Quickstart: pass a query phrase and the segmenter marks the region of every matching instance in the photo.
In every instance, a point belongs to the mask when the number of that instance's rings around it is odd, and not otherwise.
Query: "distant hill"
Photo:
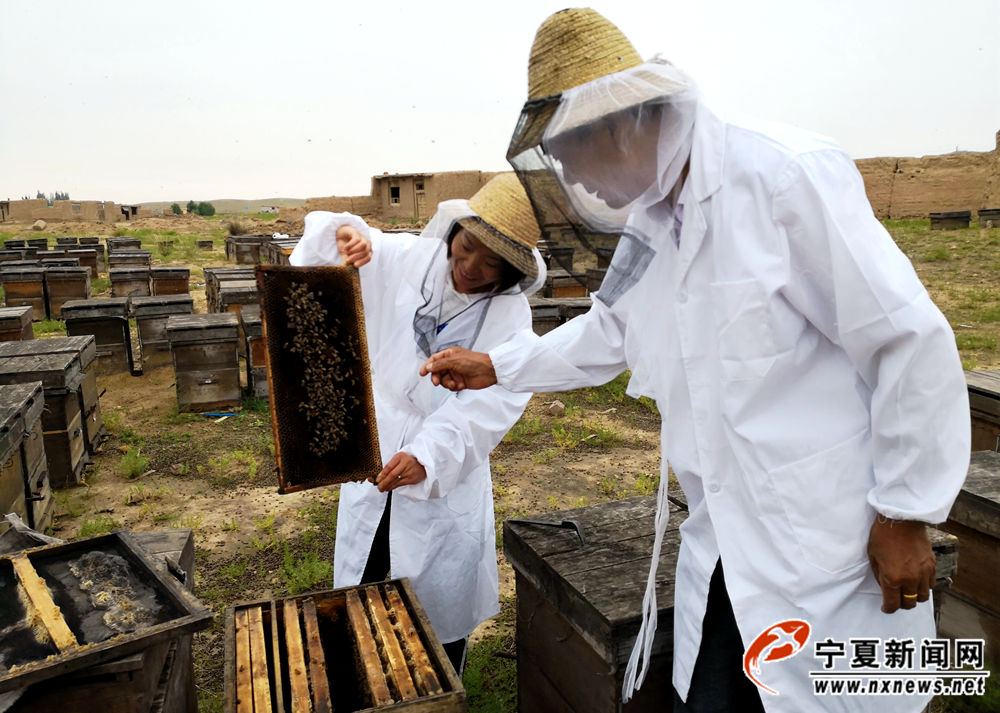
[[[298,207],[305,205],[306,199],[286,198],[269,198],[267,199],[214,199],[206,201],[212,204],[215,208],[217,213],[235,214],[242,213],[257,213],[263,206]],[[139,204],[144,207],[169,211],[172,204],[176,203],[183,208],[190,200],[202,201],[198,199],[184,199],[186,200],[146,202]]]

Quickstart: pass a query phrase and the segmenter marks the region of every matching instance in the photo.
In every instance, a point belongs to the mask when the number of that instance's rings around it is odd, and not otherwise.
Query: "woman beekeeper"
[[[498,584],[492,492],[488,455],[525,409],[529,395],[512,393],[501,387],[456,395],[419,377],[419,367],[432,353],[453,345],[487,350],[504,343],[518,331],[532,328],[527,297],[544,282],[545,267],[535,246],[540,232],[527,196],[514,174],[500,174],[488,182],[469,200],[446,200],[420,236],[385,234],[349,213],[311,212],[306,216],[304,234],[289,260],[295,265],[353,264],[359,268],[380,446],[384,458],[391,455],[375,482],[349,483],[342,485],[335,546],[334,583],[338,588],[391,577],[408,577],[457,671],[461,672],[467,637],[477,625],[498,612]]]
[[[576,217],[590,230],[623,235],[591,311],[539,338],[524,334],[482,356],[453,350],[430,360],[424,369],[452,388],[501,384],[511,389],[549,391],[601,383],[630,368],[629,394],[654,396],[662,416],[662,480],[642,627],[623,679],[626,700],[646,675],[657,620],[656,571],[666,519],[667,462],[683,488],[689,508],[677,561],[673,637],[674,711],[733,710],[799,713],[921,711],[931,694],[824,696],[812,673],[851,677],[861,638],[887,647],[873,668],[891,668],[890,641],[914,648],[936,635],[929,595],[936,567],[924,524],[944,521],[967,472],[970,434],[967,391],[953,333],[905,257],[873,214],[854,161],[835,141],[786,126],[720,117],[707,108],[687,75],[662,60],[643,61],[619,30],[593,10],[570,9],[551,16],[537,33],[529,65],[529,96],[507,154],[536,202],[547,185],[558,185]],[[822,663],[813,653],[831,642],[845,647],[844,657]],[[755,662],[762,648],[794,634],[797,648],[786,641]]]

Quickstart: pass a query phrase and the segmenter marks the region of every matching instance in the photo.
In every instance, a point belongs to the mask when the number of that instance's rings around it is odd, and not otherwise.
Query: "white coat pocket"
[[[870,523],[870,509],[867,502],[867,494],[874,484],[871,461],[870,436],[866,430],[834,446],[806,458],[771,471],[769,477],[775,492],[806,561],[825,572],[837,572],[857,565],[867,560],[866,548]]]
[[[765,376],[776,359],[776,342],[765,292],[757,280],[712,283],[711,287],[718,328],[718,348],[723,378],[729,381],[756,379]]]

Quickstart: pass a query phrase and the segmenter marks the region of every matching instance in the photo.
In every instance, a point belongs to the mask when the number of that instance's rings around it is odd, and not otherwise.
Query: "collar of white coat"
[[[703,103],[699,101],[696,111],[689,170],[686,202],[701,201],[711,196],[720,188],[722,181],[722,171],[725,149],[725,124],[716,114]]]

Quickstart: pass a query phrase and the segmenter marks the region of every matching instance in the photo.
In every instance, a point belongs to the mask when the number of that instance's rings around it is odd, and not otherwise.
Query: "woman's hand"
[[[406,452],[398,452],[388,462],[377,477],[375,483],[380,492],[387,492],[403,485],[412,485],[420,482],[427,478],[425,469],[416,458]]]
[[[336,233],[337,247],[342,259],[342,264],[349,265],[359,268],[369,262],[372,256],[372,244],[359,231],[348,225],[343,225],[338,228]]]

